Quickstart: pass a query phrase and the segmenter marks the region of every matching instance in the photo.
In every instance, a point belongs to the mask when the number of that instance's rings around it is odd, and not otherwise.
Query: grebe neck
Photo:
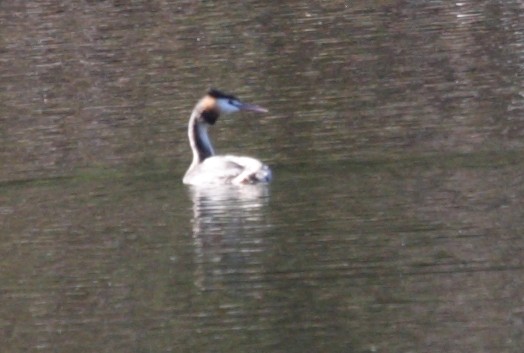
[[[188,127],[188,135],[190,143],[191,148],[193,153],[193,158],[192,165],[196,165],[199,164],[207,158],[214,155],[215,153],[207,132],[207,125],[198,119],[202,113],[195,110],[192,114]]]

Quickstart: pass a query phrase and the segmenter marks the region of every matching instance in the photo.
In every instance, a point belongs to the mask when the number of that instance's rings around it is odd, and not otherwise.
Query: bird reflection
[[[195,276],[197,284],[202,290],[209,290],[219,287],[240,285],[244,282],[252,280],[253,276],[258,276],[261,271],[261,254],[265,245],[263,235],[269,226],[265,219],[265,210],[269,200],[269,186],[265,184],[253,184],[240,187],[232,185],[218,187],[191,187],[190,191],[193,204],[193,234],[195,254],[196,272]]]

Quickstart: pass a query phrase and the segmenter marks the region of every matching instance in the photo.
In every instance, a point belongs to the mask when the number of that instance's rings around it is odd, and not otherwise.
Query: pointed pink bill
[[[249,111],[261,113],[267,113],[268,111],[267,109],[257,105],[253,104],[246,103],[242,103],[237,107],[241,110],[245,111]]]

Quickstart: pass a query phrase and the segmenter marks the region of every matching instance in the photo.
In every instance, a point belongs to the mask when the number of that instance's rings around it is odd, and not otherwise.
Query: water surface
[[[0,225],[0,336],[5,352],[37,351],[62,352],[520,352],[524,338],[523,267],[523,117],[524,9],[519,1],[384,1],[279,2],[248,1],[241,4],[183,1],[79,1],[71,3],[10,1],[0,3],[1,50],[0,55]],[[193,105],[210,85],[269,108],[267,116],[241,115],[221,118],[211,132],[217,151],[254,155],[271,165],[276,180],[270,185],[205,189],[185,187],[180,181],[191,157],[186,138],[186,124]]]

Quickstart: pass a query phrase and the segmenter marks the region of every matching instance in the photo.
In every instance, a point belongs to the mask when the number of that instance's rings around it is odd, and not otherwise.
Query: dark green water
[[[314,1],[279,3],[252,1],[240,3],[149,1],[0,2],[0,341],[5,352],[520,352],[524,342],[524,236],[524,137],[524,9],[519,1],[382,1]],[[204,189],[190,189],[180,182],[191,156],[186,138],[186,123],[193,105],[209,86],[221,88],[271,110],[266,116],[241,115],[222,118],[211,131],[216,150],[256,156],[271,165],[276,179],[271,185]]]

